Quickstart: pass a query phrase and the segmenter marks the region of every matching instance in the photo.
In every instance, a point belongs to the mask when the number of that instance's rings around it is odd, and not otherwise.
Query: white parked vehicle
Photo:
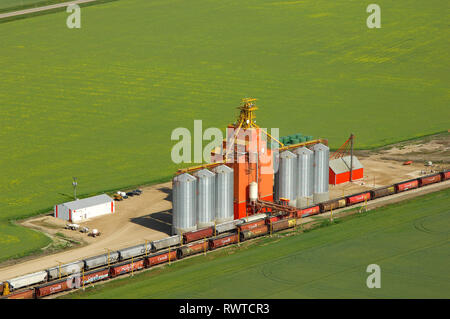
[[[89,229],[88,227],[82,227],[80,230],[80,232],[85,233],[86,233],[90,230]]]
[[[89,235],[93,237],[99,236],[100,234],[100,233],[97,229],[93,229],[91,233]]]
[[[67,224],[66,227],[66,229],[77,230],[79,229],[80,225],[76,224]]]

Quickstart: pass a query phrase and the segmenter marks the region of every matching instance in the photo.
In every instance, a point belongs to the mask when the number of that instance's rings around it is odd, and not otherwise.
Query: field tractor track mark
[[[441,213],[430,216],[427,216],[414,220],[413,225],[416,230],[426,233],[431,234],[445,234],[450,232],[450,230],[440,231],[436,231],[428,228],[424,225],[426,221],[428,221],[433,218],[443,214],[449,214],[450,212],[450,211],[446,211]]]
[[[324,275],[303,283],[290,283],[290,286],[299,288],[322,280],[333,276],[347,272],[352,271],[359,269],[364,269],[368,264],[364,263],[338,271],[325,275]],[[442,241],[441,241],[428,245],[408,250],[402,253],[396,254],[390,256],[384,257],[371,261],[371,263],[375,263],[379,264],[381,261],[385,261],[391,259],[407,255],[421,250],[439,246],[447,244],[450,241],[447,239]],[[286,289],[285,287],[275,292],[278,293]]]

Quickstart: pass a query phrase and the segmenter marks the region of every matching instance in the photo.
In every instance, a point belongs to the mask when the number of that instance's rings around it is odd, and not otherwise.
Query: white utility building
[[[95,217],[107,214],[115,213],[115,203],[113,199],[105,194],[100,195],[68,202],[54,206],[54,217],[59,218],[73,222],[78,222],[86,220]]]

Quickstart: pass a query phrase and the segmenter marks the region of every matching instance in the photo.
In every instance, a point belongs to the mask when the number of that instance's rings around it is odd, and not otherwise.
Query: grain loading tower
[[[290,205],[295,205],[299,192],[297,184],[299,164],[297,162],[297,152],[293,153],[297,149],[307,146],[312,146],[319,143],[326,148],[328,141],[324,139],[312,140],[312,137],[290,138],[287,145],[271,135],[263,129],[256,125],[254,113],[257,108],[253,102],[257,99],[246,98],[238,108],[240,112],[238,118],[234,124],[228,125],[226,138],[222,141],[222,145],[215,148],[211,153],[211,163],[177,170],[177,176],[188,173],[198,176],[197,172],[207,168],[216,174],[215,183],[215,212],[216,224],[231,219],[239,219],[258,213],[275,211],[294,211],[295,207],[277,204],[273,202],[274,195],[283,189],[285,196],[289,197]],[[279,186],[279,171],[278,166],[280,159],[279,152],[288,151],[289,156],[283,160],[292,160],[290,164],[281,169],[289,178],[283,178],[284,182],[288,181],[288,186]],[[313,182],[309,182],[303,197],[311,196]],[[328,185],[322,185],[319,189],[325,189],[325,194],[317,193],[319,198],[328,196]],[[196,208],[196,213],[207,212],[202,208]],[[309,171],[309,180],[313,180],[311,169]],[[174,205],[177,197],[174,189]],[[232,202],[232,208],[230,208],[229,202]],[[175,219],[180,215],[173,215]],[[197,194],[197,199],[202,196]],[[284,171],[287,166],[291,167]],[[307,168],[310,164],[305,164]],[[197,190],[202,189],[197,186]],[[277,198],[282,196],[277,194]]]

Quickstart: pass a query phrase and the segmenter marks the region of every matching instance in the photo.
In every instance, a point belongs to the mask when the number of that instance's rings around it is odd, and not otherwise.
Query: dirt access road
[[[0,269],[0,282],[7,279],[55,266],[60,262],[66,263],[105,253],[109,249],[114,250],[142,243],[146,240],[155,240],[169,236],[170,230],[171,215],[170,211],[172,207],[170,195],[171,189],[171,183],[155,185],[141,188],[143,195],[131,197],[121,202],[116,202],[116,214],[99,217],[79,224],[90,229],[97,228],[101,232],[101,236],[93,238],[79,232],[64,229],[66,222],[50,216],[39,217],[22,222],[22,225],[43,231],[53,237],[57,232],[75,240],[84,242],[84,246],[45,256],[35,256],[11,262],[4,263]]]
[[[142,243],[146,240],[155,240],[169,236],[171,219],[171,182],[141,188],[144,193],[140,196],[135,196],[117,203],[115,214],[99,217],[79,224],[91,228],[97,228],[103,234],[99,237],[93,238],[79,232],[67,230],[63,228],[66,223],[51,216],[43,216],[26,220],[20,224],[40,230],[53,237],[58,233],[84,243],[83,246],[45,256],[32,256],[19,260],[6,262],[0,265],[0,281],[55,266],[60,262],[65,263],[104,253],[109,249],[114,250]],[[431,156],[434,160],[438,160],[433,154],[446,154],[449,150],[450,141],[448,133],[444,139],[427,139],[422,142],[415,141],[403,146],[395,145],[382,150],[366,151],[360,151],[356,154],[364,166],[364,179],[336,186],[330,186],[330,197],[334,198],[417,177],[435,170],[440,170],[449,167],[448,162],[442,160],[438,167],[424,167],[424,160]],[[401,165],[405,160],[422,149],[427,149],[427,155],[419,161],[407,166]],[[421,190],[413,191],[407,197],[420,195],[426,191],[426,187]],[[388,156],[399,156],[398,160],[385,159]],[[449,187],[447,183],[439,188],[432,187],[436,190],[442,187]],[[408,198],[401,194],[400,198]]]

